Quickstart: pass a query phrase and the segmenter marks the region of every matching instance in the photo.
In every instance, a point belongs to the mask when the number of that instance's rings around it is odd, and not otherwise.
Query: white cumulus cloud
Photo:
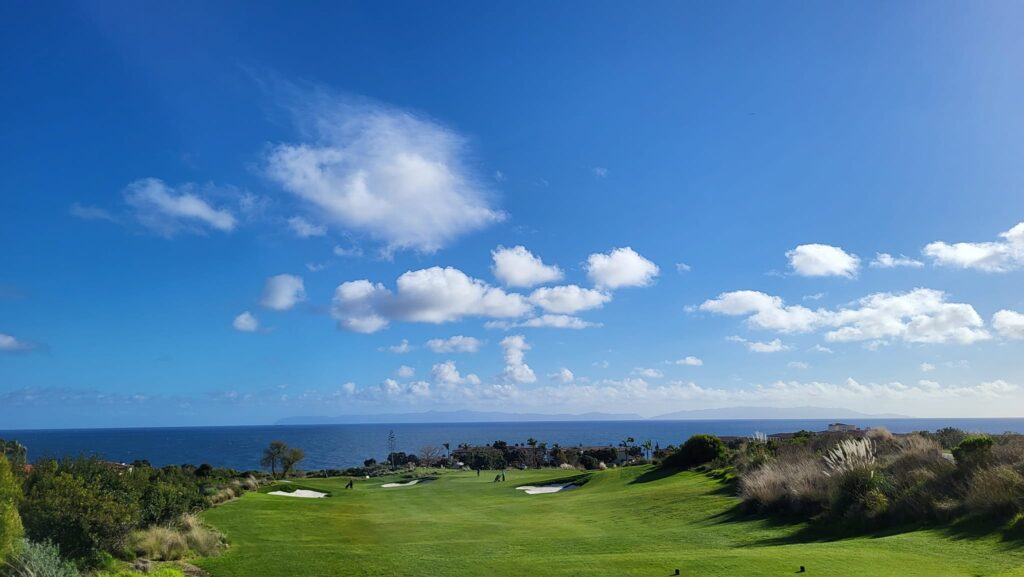
[[[263,307],[281,311],[290,309],[296,304],[306,300],[304,282],[301,277],[288,274],[281,274],[267,278],[260,303]]]
[[[650,285],[660,272],[657,265],[642,256],[630,247],[612,249],[608,254],[598,253],[591,254],[587,260],[587,273],[589,278],[597,287],[607,289],[616,289],[621,287],[642,286]]]
[[[1011,339],[1024,339],[1024,314],[1010,310],[1001,310],[993,315],[992,322],[993,327],[1001,336]]]
[[[688,356],[673,362],[677,365],[690,366],[701,366],[704,364],[702,359],[694,356]]]
[[[529,298],[532,303],[550,313],[567,314],[572,314],[585,310],[599,308],[611,300],[611,295],[598,290],[583,288],[576,285],[564,285],[566,286],[544,287],[536,289]]]
[[[878,341],[893,338],[916,343],[939,343],[952,342],[967,344],[990,338],[982,319],[970,304],[947,302],[946,292],[931,289],[919,288],[903,294],[875,293],[859,299],[853,306],[832,310],[821,308],[813,310],[799,305],[789,306],[779,297],[755,291],[736,291],[722,294],[700,305],[700,310],[734,316],[747,316],[747,324],[753,328],[766,329],[784,333],[795,333],[826,329],[825,340],[836,342],[857,341]]]
[[[500,343],[504,351],[505,366],[504,373],[504,377],[507,382],[522,384],[527,383],[532,383],[536,381],[536,376],[532,369],[524,362],[525,352],[531,348],[523,335],[513,335],[505,338]]]
[[[860,264],[860,259],[856,255],[850,254],[838,247],[821,244],[808,244],[798,246],[786,253],[790,266],[797,275],[813,277],[826,276],[840,276],[851,278],[856,277]]]
[[[783,344],[781,340],[777,338],[769,342],[753,341],[737,336],[729,336],[727,340],[744,344],[750,352],[765,353],[772,353],[789,350],[788,346]]]
[[[492,270],[496,278],[508,287],[528,287],[560,280],[563,276],[563,272],[557,266],[547,265],[523,246],[516,246],[512,248],[499,247],[492,252],[493,264]]]
[[[343,328],[357,332],[371,333],[383,329],[393,320],[439,324],[458,320],[469,315],[494,318],[515,318],[526,314],[533,308],[522,295],[506,292],[451,267],[432,267],[402,274],[396,281],[396,290],[392,291],[379,283],[375,284],[367,280],[344,282],[336,288],[332,306],[332,314]]]
[[[232,324],[235,330],[242,332],[256,332],[259,328],[259,323],[256,317],[248,311],[245,311],[235,317]]]
[[[433,253],[458,237],[504,219],[505,215],[491,206],[490,191],[470,167],[468,143],[462,135],[436,122],[405,111],[379,105],[355,104],[320,95],[307,99],[304,106],[296,109],[300,122],[312,137],[311,142],[280,144],[272,148],[266,160],[266,173],[285,189],[320,210],[324,219],[344,229],[367,234],[385,244],[388,249],[413,249]]]
[[[485,328],[492,329],[499,329],[508,330],[514,328],[548,328],[571,329],[583,329],[603,326],[599,323],[595,323],[586,321],[578,317],[567,315],[544,314],[540,316],[530,318],[520,321],[489,321],[485,324]]]
[[[926,245],[923,251],[936,265],[967,269],[973,269],[989,272],[1005,272],[1024,267],[1024,221],[1009,230],[1000,234],[1002,241],[986,242],[959,242],[950,244],[942,241],[933,242]]]
[[[568,369],[563,367],[556,371],[547,375],[550,380],[558,381],[562,383],[572,383],[575,377],[572,371]]]

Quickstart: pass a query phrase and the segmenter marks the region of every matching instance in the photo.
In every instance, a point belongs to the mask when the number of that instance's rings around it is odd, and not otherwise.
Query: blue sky
[[[924,416],[1019,416],[1024,396],[1024,224],[1024,75],[1017,3],[649,3],[641,9],[610,3],[409,5],[188,3],[166,6],[93,1],[54,7],[9,2],[0,9],[0,159],[0,428],[269,422],[285,416],[467,409],[561,413],[600,411],[654,415],[677,410],[729,406],[823,406]]]

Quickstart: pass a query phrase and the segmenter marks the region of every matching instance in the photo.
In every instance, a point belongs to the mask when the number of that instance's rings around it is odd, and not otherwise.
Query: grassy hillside
[[[719,576],[791,575],[803,564],[812,576],[1024,576],[1024,549],[1019,542],[1002,541],[999,537],[968,538],[942,530],[924,530],[832,540],[804,532],[805,527],[734,515],[737,500],[727,485],[693,472],[661,477],[647,468],[634,467],[595,473],[581,489],[556,494],[526,495],[514,488],[565,476],[555,471],[510,472],[506,483],[493,483],[493,474],[449,473],[430,483],[386,490],[379,485],[392,479],[357,480],[354,491],[343,488],[348,479],[302,480],[302,487],[332,492],[330,499],[305,499],[254,493],[205,513],[206,519],[227,534],[233,545],[227,554],[197,563],[217,577],[314,577],[368,575],[498,576],[669,575],[678,567],[684,575]]]

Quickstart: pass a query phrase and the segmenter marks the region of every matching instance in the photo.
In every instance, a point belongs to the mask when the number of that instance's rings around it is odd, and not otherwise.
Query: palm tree
[[[653,444],[652,440],[648,439],[643,442],[642,446],[645,451],[646,456],[647,454],[647,459],[651,458],[653,448]]]
[[[261,465],[270,468],[272,473],[272,477],[277,478],[277,466],[282,460],[288,448],[286,444],[282,441],[273,441],[264,451],[261,460]]]

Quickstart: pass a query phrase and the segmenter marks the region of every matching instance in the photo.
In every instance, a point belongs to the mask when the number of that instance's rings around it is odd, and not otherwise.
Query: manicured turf
[[[301,480],[303,488],[332,492],[332,498],[305,499],[254,493],[205,513],[206,520],[228,534],[232,546],[225,555],[197,562],[216,577],[445,576],[669,576],[678,567],[684,576],[791,576],[803,564],[809,576],[864,577],[907,576],[1024,576],[1024,549],[1020,541],[1005,541],[996,536],[966,537],[940,528],[825,541],[806,535],[805,527],[732,514],[737,501],[729,487],[704,475],[689,472],[664,477],[643,466],[596,472],[582,488],[562,494],[526,495],[514,487],[564,477],[559,471],[510,472],[506,483],[493,483],[494,474],[443,473],[437,481],[388,490],[379,486],[394,479],[357,480],[354,491],[343,488],[348,479]]]

